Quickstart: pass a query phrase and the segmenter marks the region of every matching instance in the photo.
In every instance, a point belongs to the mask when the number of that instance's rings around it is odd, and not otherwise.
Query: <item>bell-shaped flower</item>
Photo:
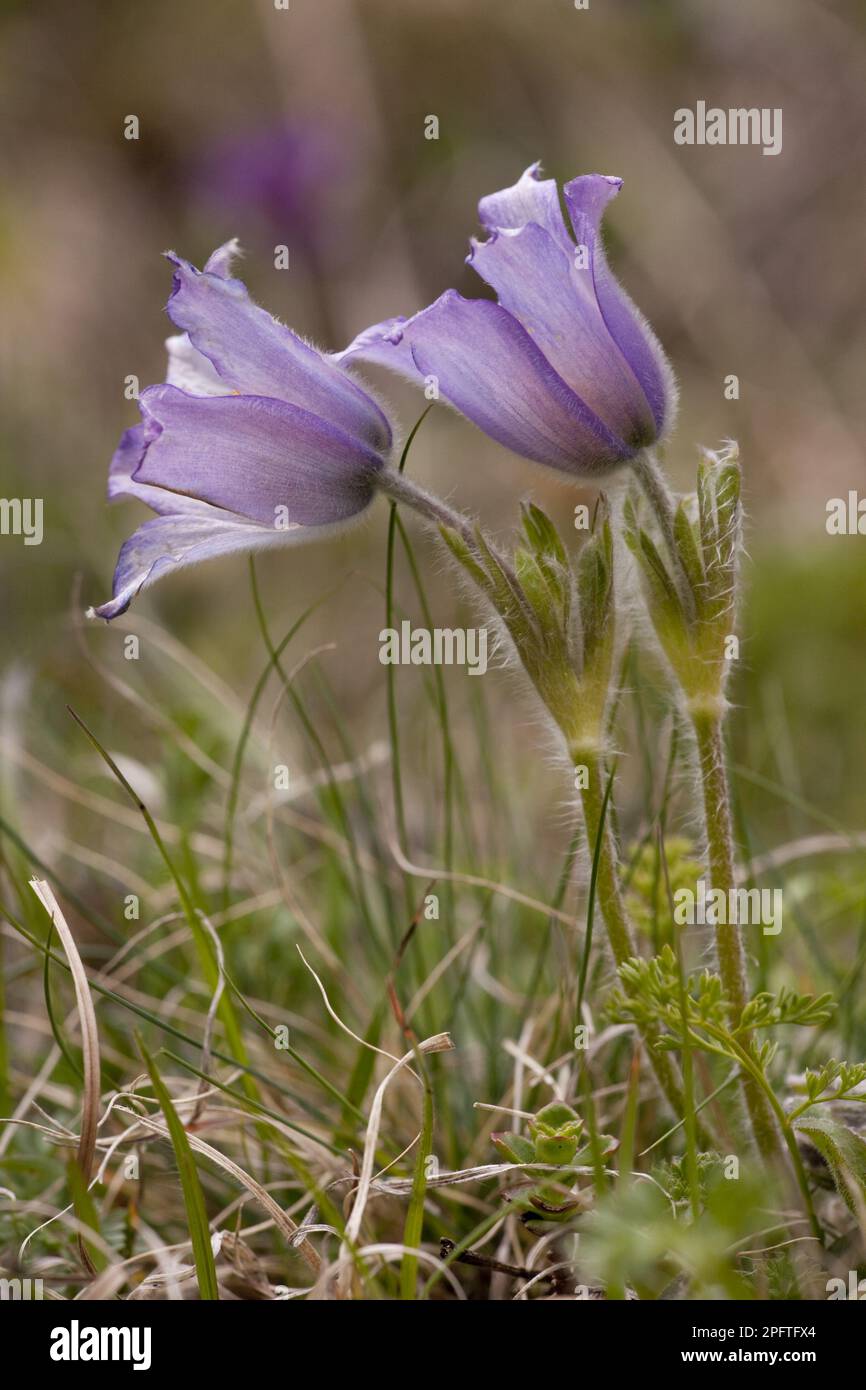
[[[555,181],[541,178],[535,164],[510,188],[481,199],[478,213],[489,238],[473,242],[468,261],[495,292],[498,300],[467,299],[451,289],[414,317],[390,319],[365,331],[332,360],[342,363],[356,361],[381,363],[435,389],[483,431],[518,454],[573,475],[592,476],[630,459],[659,438],[671,425],[676,395],[671,368],[652,330],[611,273],[602,245],[601,222],[604,209],[621,187],[621,179],[592,174],[578,177],[563,188],[573,236],[566,226]]]
[[[384,467],[393,444],[390,424],[375,400],[339,365],[310,346],[252,301],[244,285],[229,274],[236,243],[228,243],[213,254],[202,272],[169,252],[175,271],[168,312],[181,334],[168,339],[167,381],[141,392],[141,422],[125,432],[110,466],[109,498],[133,496],[157,512],[123,544],[115,573],[112,599],[91,612],[108,620],[123,612],[141,589],[174,570],[223,554],[282,545],[316,537],[362,513],[374,497],[376,476]]]

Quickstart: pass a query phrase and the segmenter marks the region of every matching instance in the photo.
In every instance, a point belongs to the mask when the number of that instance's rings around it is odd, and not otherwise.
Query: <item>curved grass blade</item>
[[[202,1051],[202,1041],[191,1036],[168,1021],[104,985],[96,978],[88,976],[87,981],[90,988],[152,1026],[158,1031],[169,1035],[188,1045],[198,1053]],[[241,1071],[244,1075],[257,1080],[269,1088],[287,1096],[316,1119],[322,1118],[307,1099],[276,1079],[224,1052],[212,1047],[210,1057]],[[33,948],[44,954],[48,953],[52,962],[71,972],[71,968],[67,960],[51,951],[22,924],[6,906],[0,903],[0,913],[19,935],[26,939]],[[303,1134],[305,1130],[286,1118],[283,1123]],[[251,1099],[253,1104],[259,1104],[254,1095]]]
[[[44,880],[31,879],[30,886],[47,913],[63,947],[73,979],[80,1025],[83,1067],[82,1114],[78,1151],[73,1161],[81,1185],[73,1179],[72,1194],[76,1214],[85,1226],[91,1224],[81,1200],[90,1182],[96,1149],[101,1081],[101,1062],[96,1018],[87,975],[73,936],[50,885]],[[97,1268],[81,1235],[79,1235],[79,1250],[85,1265],[91,1273],[97,1273]]]
[[[53,1007],[50,984],[51,945],[54,934],[54,923],[52,919],[47,935],[43,969],[43,992],[46,1009],[53,1037],[61,1053],[74,1075],[83,1081],[83,1074],[78,1064],[72,1054],[64,1038]]]

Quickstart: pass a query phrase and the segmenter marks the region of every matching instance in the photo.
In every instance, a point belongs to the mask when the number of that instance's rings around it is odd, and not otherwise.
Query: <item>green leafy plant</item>
[[[785,988],[774,994],[763,992],[753,998],[735,1015],[720,976],[707,970],[683,980],[676,955],[669,945],[656,958],[631,960],[619,969],[621,985],[613,992],[607,1009],[612,1020],[633,1022],[646,1032],[656,1028],[655,1047],[667,1050],[690,1048],[733,1061],[762,1093],[783,1135],[805,1210],[816,1235],[821,1235],[791,1121],[777,1098],[768,1071],[777,1050],[776,1039],[756,1039],[756,1031],[790,1025],[819,1027],[830,1019],[835,1007],[831,995],[810,996]]]
[[[513,1133],[494,1133],[490,1138],[507,1162],[526,1166],[528,1183],[519,1192],[510,1195],[509,1201],[529,1219],[566,1221],[586,1208],[590,1198],[586,1193],[573,1191],[573,1181],[576,1169],[604,1158],[616,1148],[616,1140],[610,1135],[589,1136],[585,1131],[584,1122],[571,1107],[562,1102],[552,1102],[540,1109],[529,1123],[529,1136]],[[554,1176],[540,1179],[535,1171],[540,1166],[562,1170],[562,1180]]]

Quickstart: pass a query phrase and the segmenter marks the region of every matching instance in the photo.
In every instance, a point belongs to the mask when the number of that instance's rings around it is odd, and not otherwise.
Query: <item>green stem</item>
[[[395,666],[389,664],[386,668],[387,712],[391,754],[392,788],[398,843],[402,851],[406,854],[408,845],[402,784],[396,690]],[[386,557],[385,616],[385,628],[389,630],[393,627],[393,589],[394,559],[397,513],[397,503],[392,501],[390,505]],[[410,894],[407,883],[407,906]]]
[[[731,890],[735,888],[733,836],[721,715],[701,711],[692,715],[699,756],[710,882],[713,889],[722,891],[729,903]],[[749,996],[742,940],[737,925],[718,922],[715,930],[718,965],[724,991],[731,1004],[731,1026],[735,1029]],[[781,1156],[778,1133],[764,1094],[747,1071],[743,1076],[743,1091],[756,1142],[765,1159],[777,1162]]]
[[[401,773],[396,693],[396,680],[393,665],[386,668],[387,674],[387,702],[389,731],[392,753],[392,787],[399,846],[406,853],[408,842],[407,838]],[[392,496],[390,506],[386,558],[386,628],[390,629],[393,624],[394,590],[394,557],[397,528],[397,500]],[[404,445],[398,465],[397,476],[401,478],[414,438],[432,406],[428,406],[414,425]],[[407,906],[411,906],[411,893],[407,882]]]
[[[405,474],[387,466],[373,476],[374,485],[394,503],[403,503],[422,516],[434,527],[443,527],[456,532],[463,538],[472,553],[483,562],[484,556],[479,541],[478,533],[466,516],[452,508],[440,498],[409,478]],[[520,595],[522,591],[511,563],[486,538],[483,543],[492,555],[511,585],[515,596]]]
[[[673,565],[677,583],[677,588],[687,616],[692,620],[695,616],[695,597],[676,542],[674,521],[676,508],[674,497],[669,488],[664,474],[654,454],[648,450],[644,450],[631,461],[631,467],[642,488],[653,511]]]
[[[786,1114],[761,1067],[737,1039],[717,1028],[710,1027],[706,1030],[721,1042],[728,1054],[738,1058],[743,1074],[747,1074],[752,1082],[774,1112],[783,1135],[801,1198],[804,1212],[808,1219],[812,1233],[821,1248],[824,1243],[823,1233],[816,1213],[806,1172],[791,1122],[791,1117]],[[813,1258],[810,1252],[806,1252],[805,1273],[813,1289],[812,1296],[817,1298],[821,1275],[820,1261]],[[790,1174],[785,1171],[781,1150],[778,1150],[779,1171],[790,1180]]]
[[[427,1186],[427,1167],[433,1144],[434,1104],[431,1081],[421,1052],[416,1046],[415,1051],[416,1064],[423,1086],[423,1114],[421,1136],[417,1152],[410,1201],[405,1223],[403,1237],[404,1252],[401,1264],[400,1277],[401,1299],[411,1301],[417,1298],[418,1255],[423,1231],[424,1208]]]
[[[684,1099],[684,1124],[686,1143],[686,1166],[688,1179],[692,1219],[695,1223],[699,1220],[701,1205],[699,1175],[697,1159],[697,1133],[696,1112],[694,1104],[694,1063],[693,1050],[685,1022],[688,1016],[686,978],[682,957],[682,942],[675,934],[675,940],[680,1009],[684,1023],[683,1032],[682,1063]],[[665,863],[666,887],[669,898],[672,893]]]
[[[598,846],[598,863],[596,885],[596,896],[607,931],[612,952],[618,966],[636,955],[621,893],[616,866],[616,851],[610,824],[606,817],[602,825],[602,812],[604,799],[603,782],[599,758],[597,754],[578,753],[574,760],[576,767],[584,766],[587,773],[587,786],[582,792],[582,802],[588,842],[591,847]]]
[[[432,524],[445,526],[458,532],[467,542],[473,550],[477,550],[477,542],[471,525],[465,516],[451,508],[441,499],[407,477],[400,471],[387,467],[375,474],[373,481],[380,491],[386,494],[393,503],[404,503],[427,518]]]
[[[581,751],[572,752],[574,767],[583,766],[587,771],[587,787],[581,791],[582,804],[588,844],[597,849],[596,897],[616,964],[621,965],[637,954],[634,944],[622,896],[617,865],[617,850],[609,821],[603,816],[604,790],[599,754]],[[651,1037],[644,1035],[649,1059],[661,1090],[675,1115],[683,1115],[683,1093],[671,1055],[653,1050]],[[711,1147],[712,1138],[701,1124],[701,1141]]]
[[[684,1040],[690,1033],[692,1045],[705,1051],[737,1060],[742,1075],[748,1077],[776,1115],[790,1157],[790,1169],[786,1167],[781,1149],[777,1149],[775,1170],[786,1183],[790,1185],[792,1168],[805,1213],[813,1236],[821,1248],[824,1243],[823,1233],[814,1206],[806,1172],[792,1126],[791,1120],[778,1100],[762,1068],[738,1039],[727,1029],[703,1019],[697,1025],[716,1041],[711,1044],[693,1031],[696,1023],[687,1026],[684,1013]],[[804,1252],[801,1269],[809,1285],[808,1297],[820,1298],[822,1272],[820,1260],[808,1249]]]
[[[676,551],[674,531],[674,517],[675,511],[673,497],[668,487],[667,482],[655,456],[650,450],[642,450],[631,462],[632,470],[642,487],[656,517],[665,542],[672,553]]]
[[[802,1199],[804,1210],[809,1220],[810,1226],[819,1244],[823,1244],[823,1233],[817,1218],[805,1169],[794,1132],[784,1110],[760,1067],[752,1060],[744,1048],[737,1043],[736,1050],[742,1067],[774,1112],[782,1132]]]

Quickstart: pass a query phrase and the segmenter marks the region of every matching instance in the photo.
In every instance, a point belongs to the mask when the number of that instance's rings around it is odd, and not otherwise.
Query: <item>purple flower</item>
[[[112,600],[91,611],[108,620],[125,611],[138,592],[170,571],[222,554],[287,544],[312,537],[360,514],[372,500],[376,475],[384,467],[392,442],[390,424],[377,404],[346,371],[300,339],[252,301],[244,285],[229,274],[235,242],[216,250],[202,272],[168,252],[176,271],[167,311],[181,333],[169,339],[167,381],[141,392],[141,422],[125,432],[110,466],[108,497],[133,496],[145,502],[158,516],[144,523],[122,546],[114,578]]]
[[[210,143],[198,160],[193,172],[194,187],[202,201],[236,217],[260,222],[268,233],[282,240],[290,236],[305,246],[339,234],[333,228],[333,190],[344,184],[357,151],[352,148],[352,130],[335,127],[332,118],[329,123],[311,120],[262,125],[225,135]]]
[[[555,180],[540,178],[535,164],[510,188],[480,200],[479,217],[489,235],[486,241],[473,240],[468,262],[496,292],[499,301],[468,300],[451,289],[414,317],[390,319],[365,331],[332,360],[380,362],[417,380],[434,377],[441,395],[489,435],[520,455],[575,475],[594,475],[634,456],[668,429],[676,406],[672,369],[651,329],[611,273],[604,254],[600,226],[605,206],[620,190],[621,179],[597,175],[579,176],[563,188],[574,239],[565,224]]]

